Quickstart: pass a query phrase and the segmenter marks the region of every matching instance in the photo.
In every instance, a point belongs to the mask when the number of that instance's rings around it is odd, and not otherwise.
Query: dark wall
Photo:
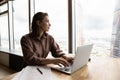
[[[23,69],[26,65],[24,61],[22,56],[15,55],[13,54],[9,54],[9,67],[14,70],[17,71],[19,71]]]

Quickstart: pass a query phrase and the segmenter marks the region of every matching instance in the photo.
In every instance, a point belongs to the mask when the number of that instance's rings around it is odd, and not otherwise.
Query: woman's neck
[[[43,30],[39,30],[38,33],[38,37],[41,38],[43,36],[44,32]]]

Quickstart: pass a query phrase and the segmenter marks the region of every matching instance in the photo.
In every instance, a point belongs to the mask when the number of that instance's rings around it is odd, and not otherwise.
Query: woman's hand
[[[70,63],[72,64],[74,59],[74,55],[63,55],[62,57]]]
[[[54,58],[50,59],[50,63],[52,63],[60,66],[64,65],[62,66],[67,67],[69,66],[69,62],[63,58],[62,57],[60,58]]]

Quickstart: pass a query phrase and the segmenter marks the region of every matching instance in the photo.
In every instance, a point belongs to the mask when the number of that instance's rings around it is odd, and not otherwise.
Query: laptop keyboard
[[[61,70],[69,71],[70,69],[70,67],[57,67]]]
[[[65,71],[69,71],[71,68],[71,66],[67,67],[61,66],[61,67],[57,65],[54,65],[54,68]]]

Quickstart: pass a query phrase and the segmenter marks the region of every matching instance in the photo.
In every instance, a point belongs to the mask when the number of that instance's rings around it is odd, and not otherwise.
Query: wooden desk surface
[[[60,72],[56,71],[57,70],[52,70],[53,74],[55,74],[57,78],[57,80],[120,80],[120,59],[108,57],[91,57],[91,62],[90,62],[85,66],[79,70],[74,73],[70,75]],[[17,74],[13,74],[9,76],[8,76],[1,80],[10,80]]]

